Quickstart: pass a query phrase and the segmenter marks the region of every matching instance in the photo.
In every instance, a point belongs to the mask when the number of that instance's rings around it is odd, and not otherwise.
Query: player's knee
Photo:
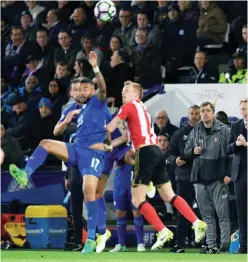
[[[43,147],[49,154],[51,147],[51,143],[49,139],[44,139],[40,141],[39,146]]]
[[[96,200],[96,195],[93,189],[94,188],[87,187],[89,188],[84,188],[83,192],[85,201],[88,202],[88,201],[92,201]]]
[[[136,217],[140,217],[141,215],[140,211],[138,210],[133,210],[132,213],[133,211],[133,216]]]
[[[121,218],[126,217],[127,213],[126,211],[116,210],[116,214],[117,218]]]

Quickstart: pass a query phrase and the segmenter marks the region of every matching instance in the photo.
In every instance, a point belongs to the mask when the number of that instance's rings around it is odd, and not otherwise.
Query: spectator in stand
[[[130,55],[134,70],[134,80],[142,85],[143,89],[149,89],[156,85],[160,85],[162,81],[161,71],[160,71],[162,63],[162,55],[161,50],[158,49],[149,41],[148,32],[145,28],[140,28],[136,30],[135,40],[136,39],[137,46],[131,50]]]
[[[1,13],[7,20],[10,26],[19,24],[20,17],[20,13],[25,9],[26,9],[26,6],[23,1],[3,1],[5,0],[1,1]]]
[[[234,184],[234,189],[236,196],[237,207],[239,227],[240,233],[239,239],[240,243],[239,253],[247,254],[247,148],[248,144],[247,140],[248,120],[248,102],[247,98],[240,101],[240,112],[242,119],[232,123],[231,131],[231,135],[229,143],[230,147],[230,154],[234,154],[232,166],[232,172],[231,176]]]
[[[57,8],[58,17],[59,17],[62,24],[68,24],[70,19],[70,15],[71,15],[74,9],[73,8],[76,3],[71,1],[66,1],[58,0],[57,3],[58,10]]]
[[[7,134],[6,135],[6,130],[4,126],[1,123],[1,149],[3,150],[4,154],[4,160],[2,164],[1,165],[1,170],[4,171],[9,169],[9,165],[12,164],[19,165],[17,166],[23,167],[24,163],[24,156],[21,148],[19,143],[16,138],[13,137]]]
[[[154,24],[157,24],[161,26],[167,22],[168,20],[168,10],[169,2],[171,1],[157,1],[158,3],[157,10],[155,11],[154,18]]]
[[[2,61],[1,59],[2,62],[4,57],[6,47],[10,40],[10,35],[9,37],[10,29],[8,23],[7,18],[6,18],[2,16],[1,17],[1,57]]]
[[[67,103],[68,99],[67,100],[67,96],[62,93],[61,88],[59,81],[59,80],[54,79],[50,81],[49,86],[49,93],[48,98],[51,100],[52,104],[52,110],[56,119],[57,122],[60,117],[61,115],[62,106]]]
[[[19,89],[18,91],[19,95],[24,97],[27,104],[28,111],[29,110],[34,110],[38,108],[38,105],[43,94],[41,89],[39,86],[39,82],[36,76],[34,75],[30,75],[32,76],[27,77],[25,81],[25,86],[20,88]]]
[[[171,124],[169,119],[168,114],[165,110],[161,110],[161,111],[156,112],[155,117],[155,121],[154,128],[156,135],[160,134],[164,134],[170,139],[175,131],[179,128]]]
[[[24,69],[24,62],[25,58],[29,55],[31,47],[29,43],[25,40],[23,28],[18,26],[13,26],[11,29],[10,34],[10,38],[11,40],[6,47],[4,59],[2,66],[4,70],[5,75],[6,75],[12,79],[17,80],[19,83],[20,75],[23,73]]]
[[[85,35],[85,36],[81,38],[81,40],[82,50],[78,52],[76,56],[76,60],[83,58],[89,59],[89,53],[92,51],[96,52],[98,59],[98,66],[100,66],[100,64],[103,58],[103,54],[101,50],[95,46],[94,41],[95,40],[93,36]]]
[[[150,21],[153,21],[153,14],[156,8],[155,2],[154,4],[153,1],[137,0],[133,0],[131,4],[132,12],[133,19],[136,21],[138,19],[136,19],[139,13],[144,11],[146,12],[148,16]]]
[[[36,126],[36,122],[37,118],[36,112],[30,111],[27,108],[27,104],[25,98],[21,96],[16,96],[18,97],[13,98],[11,102],[12,104],[12,108],[13,112],[10,113],[10,116],[7,128],[7,134],[17,139],[19,142],[21,146],[22,150],[29,149],[31,144],[31,142],[29,139],[32,133],[33,128]]]
[[[21,81],[21,83],[23,86],[27,77],[32,75],[36,76],[39,82],[39,84],[44,95],[45,94],[47,93],[47,86],[50,79],[49,75],[47,71],[44,67],[42,61],[42,59],[35,54],[31,54],[25,59],[25,63],[26,69],[23,75],[23,77]]]
[[[93,79],[95,76],[93,69],[91,65],[87,59],[86,58],[83,58],[76,60],[74,67],[75,72],[74,79],[76,78],[85,77],[91,79]]]
[[[247,59],[246,54],[245,52],[241,50],[237,50],[233,55],[233,66],[230,68],[229,68],[228,72],[224,72],[220,74],[220,77],[219,82],[222,83],[243,83],[247,70]]]
[[[16,90],[9,85],[8,80],[8,78],[6,76],[2,75],[1,78],[1,107],[2,111],[7,112],[7,113],[12,111],[12,108],[11,101],[17,94]]]
[[[229,123],[227,114],[223,111],[218,111],[220,112],[216,113],[216,119],[218,120],[229,127],[231,127],[231,124]]]
[[[187,1],[181,0],[179,0],[178,3],[179,9],[180,7],[181,17],[185,20],[191,22],[191,24],[197,28],[199,16],[199,10],[194,6],[195,2],[186,0]]]
[[[202,48],[207,45],[216,44],[223,44],[226,31],[227,31],[227,24],[226,17],[222,10],[216,5],[215,1],[201,1],[199,2],[200,10],[200,16],[198,22],[198,28],[196,32],[197,33],[198,41],[198,45]]]
[[[43,23],[42,26],[48,30],[49,36],[49,40],[56,41],[57,41],[58,35],[62,28],[62,25],[59,19],[57,10],[53,9],[48,12],[46,19],[47,23]]]
[[[218,253],[217,246],[215,211],[217,213],[221,235],[220,253],[229,253],[230,235],[230,227],[228,195],[227,185],[232,181],[227,171],[228,148],[228,140],[230,136],[230,129],[215,118],[215,106],[209,102],[203,102],[200,107],[201,121],[195,125],[193,130],[191,131],[184,151],[185,155],[193,160],[193,164],[191,176],[191,180],[194,184],[196,198],[202,218],[207,224],[206,239],[207,247],[203,247],[200,253],[205,254],[214,254]]]
[[[132,35],[129,42],[129,46],[130,48],[136,46],[137,42],[136,40],[137,30],[139,29],[144,29],[147,31],[149,42],[152,42],[153,46],[159,48],[162,46],[161,33],[161,32],[158,26],[152,26],[149,22],[147,13],[141,11],[138,13],[137,20],[138,29],[137,28],[133,29]]]
[[[122,97],[121,93],[124,85],[124,82],[129,80],[133,82],[133,71],[129,64],[129,60],[130,60],[128,52],[122,49],[118,49],[120,50],[114,52],[113,57],[112,55],[110,64],[111,68],[110,72],[106,75],[106,83],[107,89],[108,99],[107,101],[112,104],[113,102],[114,104],[113,106],[120,108],[122,104]]]
[[[198,83],[218,83],[219,79],[219,74],[218,69],[213,67],[209,65],[208,60],[208,58],[206,52],[202,51],[197,51],[195,54],[194,61],[194,65],[191,69],[190,73],[189,74],[189,78],[188,82],[197,84]]]
[[[45,11],[45,7],[41,6],[37,3],[37,1],[32,0],[30,1],[25,1],[26,5],[27,5],[28,9],[31,14],[33,18],[33,21],[36,22],[37,16],[44,11]]]
[[[71,16],[73,20],[71,24],[68,27],[68,29],[72,37],[73,41],[73,43],[78,44],[78,48],[79,47],[81,38],[87,34],[91,33],[95,24],[91,22],[89,17],[87,15],[86,8],[82,6],[76,8]]]
[[[32,138],[34,142],[34,148],[38,145],[40,141],[44,139],[49,139],[58,140],[62,137],[55,137],[53,133],[54,128],[57,122],[57,120],[55,116],[52,111],[53,106],[49,98],[42,98],[39,103],[38,107],[39,111],[39,117],[35,130],[34,130]]]
[[[99,19],[96,19],[97,23],[95,31],[95,42],[97,47],[98,47],[103,51],[108,49],[109,47],[109,43],[115,29],[113,24],[108,22],[103,22]]]
[[[134,29],[134,26],[132,22],[132,16],[131,9],[126,8],[122,8],[119,13],[119,19],[121,26],[121,27],[116,29],[113,34],[113,36],[118,36],[121,40],[124,46],[128,46],[128,45]]]
[[[54,78],[59,80],[59,81],[61,88],[61,93],[66,94],[68,91],[68,85],[69,87],[71,77],[70,76],[70,71],[68,69],[68,65],[64,62],[58,62],[56,65],[55,75]]]
[[[33,23],[32,24],[33,19],[31,13],[28,11],[23,11],[21,14],[21,25],[24,31],[26,41],[31,41],[35,40],[36,36],[36,33],[37,29]]]
[[[192,206],[193,202],[195,199],[195,194],[193,185],[190,181],[191,174],[193,161],[188,157],[184,153],[185,145],[188,139],[190,133],[194,127],[200,120],[200,109],[198,105],[194,105],[189,108],[188,116],[189,120],[187,125],[180,128],[174,132],[170,141],[169,147],[166,153],[166,158],[169,162],[174,164],[176,166],[175,171],[176,191],[178,195],[185,199],[189,206]],[[185,241],[188,234],[189,224],[187,220],[178,212],[177,220],[176,239],[176,245],[169,251],[175,253],[184,253]]]
[[[78,49],[73,46],[72,44],[72,40],[71,36],[68,31],[66,31],[62,30],[58,35],[58,41],[60,46],[55,49],[54,54],[54,59],[55,65],[59,62],[65,62],[68,66],[70,71],[72,72],[75,62]]]
[[[63,104],[62,111],[62,112],[67,108],[73,103],[77,101],[76,98],[77,100],[77,94],[80,81],[79,79],[75,79],[71,81],[69,91],[69,98],[68,102],[64,105]]]
[[[47,72],[51,73],[48,75],[53,75],[54,71],[54,56],[53,51],[54,53],[55,44],[51,42],[49,42],[48,33],[48,31],[44,28],[39,28],[36,35],[36,46],[37,50],[35,52],[38,56],[42,58],[43,66],[43,67],[47,69]]]
[[[187,65],[192,65],[192,58],[195,51],[196,45],[196,38],[195,31],[194,27],[192,27],[191,23],[182,19],[179,8],[177,4],[171,4],[168,9],[168,21],[163,27],[163,46],[165,63],[166,75],[166,82],[171,83],[177,83],[177,69],[182,66]]]

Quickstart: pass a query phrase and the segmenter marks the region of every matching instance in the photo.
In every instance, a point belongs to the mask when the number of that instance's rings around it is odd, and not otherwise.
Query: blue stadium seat
[[[188,117],[182,117],[180,121],[180,127],[181,127],[185,126],[188,122],[188,120],[189,122]]]
[[[237,121],[239,119],[236,117],[228,117],[228,121],[231,123]]]

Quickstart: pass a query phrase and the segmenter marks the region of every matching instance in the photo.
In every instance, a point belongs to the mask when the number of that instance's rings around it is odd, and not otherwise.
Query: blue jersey
[[[68,113],[74,110],[81,109],[83,105],[79,103],[75,102],[73,102],[69,107],[65,109],[62,113],[59,121],[62,121],[60,122],[64,121]],[[75,121],[77,121],[78,116],[79,115],[75,116]]]
[[[82,106],[82,110],[78,116],[77,123],[76,142],[75,142],[77,146],[82,147],[88,147],[94,144],[99,143],[103,143],[106,138],[106,125],[108,120],[106,112],[108,111],[107,103],[102,101],[95,95],[86,103]]]
[[[132,176],[132,171],[133,167],[132,166],[128,164],[125,164],[121,166],[116,168],[115,169],[114,185],[114,189],[120,192],[121,191],[125,189],[130,189],[132,184],[132,180],[131,182]]]

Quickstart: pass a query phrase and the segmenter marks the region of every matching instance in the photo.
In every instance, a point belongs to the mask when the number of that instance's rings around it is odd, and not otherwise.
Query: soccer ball
[[[94,9],[94,13],[95,17],[99,19],[103,22],[108,22],[112,20],[116,15],[117,11],[116,10],[115,4],[112,1],[108,0],[100,0],[96,5]]]

